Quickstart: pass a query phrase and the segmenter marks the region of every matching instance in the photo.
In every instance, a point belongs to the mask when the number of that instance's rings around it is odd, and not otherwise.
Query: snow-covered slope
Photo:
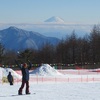
[[[29,73],[32,75],[46,76],[51,76],[62,75],[64,74],[62,74],[55,69],[53,68],[48,64],[42,64],[42,65],[31,72]]]

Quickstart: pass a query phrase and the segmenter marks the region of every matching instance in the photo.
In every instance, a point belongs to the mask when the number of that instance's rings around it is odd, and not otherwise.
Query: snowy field
[[[100,83],[66,83],[48,84],[42,83],[44,84],[30,84],[30,89],[31,95],[26,95],[18,96],[17,93],[20,86],[20,84],[15,84],[12,86],[7,85],[9,84],[0,85],[0,100],[24,100],[22,99],[27,100],[100,100]],[[24,91],[23,89],[23,93],[24,95]]]
[[[72,79],[73,78],[80,78],[87,79],[87,75],[89,80],[91,78],[94,80],[82,81],[84,80],[76,82],[70,81],[71,82],[67,81],[62,82],[62,81],[51,82],[47,81],[39,82],[39,79],[38,82],[31,81],[31,78],[30,81],[30,89],[31,95],[24,95],[25,93],[25,88],[24,88],[22,96],[18,95],[18,90],[21,84],[21,82],[15,82],[13,86],[11,86],[7,83],[0,83],[0,100],[34,100],[100,100],[100,75],[98,72],[97,74],[97,68],[95,71],[89,70],[80,70],[79,72],[76,70],[65,70],[59,71],[54,69],[50,66],[48,64],[44,64],[35,70],[30,72],[30,78],[35,77],[40,77],[45,78],[50,77],[55,78],[53,77],[60,78],[64,78],[64,79],[68,78]],[[7,75],[9,71],[13,74],[15,80],[17,79],[21,79],[21,75],[17,74],[16,72],[11,69],[7,68],[9,69],[0,68],[0,78],[1,78]],[[97,77],[99,80],[95,80]],[[63,73],[64,71],[64,75]],[[89,76],[88,74],[89,72]]]

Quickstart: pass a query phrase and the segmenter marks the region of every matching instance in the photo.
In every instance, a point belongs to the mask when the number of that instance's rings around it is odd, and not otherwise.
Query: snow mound
[[[0,68],[0,79],[2,79],[2,77],[7,77],[7,76],[9,73],[10,71],[11,73],[15,80],[16,79],[21,79],[23,77],[21,76],[15,72],[15,71],[10,68]]]
[[[52,68],[49,64],[41,64],[43,65],[37,68],[31,72],[29,73],[32,75],[46,76],[51,76],[62,75],[64,74],[59,73],[56,69]]]

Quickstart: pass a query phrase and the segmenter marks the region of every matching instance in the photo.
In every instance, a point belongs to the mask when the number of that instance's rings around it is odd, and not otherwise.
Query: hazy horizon
[[[38,23],[43,22],[49,18],[53,16],[57,16],[63,19],[67,23],[71,23],[88,24],[98,24],[100,21],[99,16],[100,18],[99,8],[100,10],[100,0],[61,0],[63,1],[59,0],[40,0],[42,1],[38,0],[0,0],[0,23]]]

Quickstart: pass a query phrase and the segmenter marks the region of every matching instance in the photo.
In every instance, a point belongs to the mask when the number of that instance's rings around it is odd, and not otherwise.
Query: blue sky
[[[0,23],[31,23],[42,22],[47,19],[53,16],[57,16],[62,18],[67,22],[77,23],[81,23],[98,24],[100,21],[100,0],[0,0]]]

